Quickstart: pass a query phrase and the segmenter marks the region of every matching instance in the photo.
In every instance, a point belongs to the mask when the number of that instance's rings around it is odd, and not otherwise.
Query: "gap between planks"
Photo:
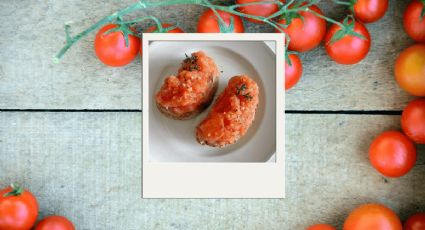
[[[333,115],[337,114],[348,115],[401,115],[402,111],[390,110],[286,110],[285,113],[288,114],[313,114],[324,115],[328,114]],[[81,113],[88,112],[92,113],[92,112],[96,113],[97,112],[101,113],[106,112],[112,112],[135,113],[141,113],[143,110],[135,109],[0,109],[0,112],[66,112],[70,112]]]

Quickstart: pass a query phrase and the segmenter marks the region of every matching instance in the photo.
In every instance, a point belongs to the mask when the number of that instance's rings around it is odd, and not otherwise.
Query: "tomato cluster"
[[[333,24],[328,30],[326,27],[326,21],[323,13],[319,7],[315,5],[311,5],[305,10],[289,15],[282,15],[275,18],[278,25],[282,25],[276,32],[284,32],[288,37],[288,49],[293,52],[287,56],[287,60],[285,64],[285,89],[287,90],[295,86],[302,76],[303,69],[301,61],[296,52],[307,52],[319,46],[322,41],[324,41],[326,50],[330,58],[336,62],[342,64],[354,64],[359,62],[367,56],[371,45],[371,39],[368,30],[363,24],[374,22],[383,17],[388,7],[388,0],[361,0],[357,1],[352,1],[352,5],[350,8],[356,17],[345,22],[345,27],[341,27],[343,20],[338,24]],[[254,2],[265,2],[265,4],[261,4],[239,7],[240,12],[250,15],[267,17],[275,13],[279,10],[277,4],[272,4],[267,0],[237,0],[236,4],[244,4]],[[219,25],[217,18],[211,10],[206,10],[202,15],[198,23],[198,32],[222,32]],[[219,11],[220,16],[223,18],[225,25],[230,26],[230,17],[233,17],[235,23],[232,32],[244,32],[242,21],[239,16],[233,15],[229,13]],[[304,2],[300,4],[294,3],[287,7],[290,9],[308,4]],[[249,21],[256,23],[263,23],[260,21],[248,18]],[[343,28],[352,28],[346,32]]]
[[[361,205],[353,210],[351,212],[345,220],[343,227],[343,230],[412,230],[425,230],[425,213],[418,213],[411,216],[405,221],[403,225],[398,216],[394,211],[384,205],[376,203],[367,204]],[[309,226],[305,230],[337,230],[333,226],[326,224],[317,224]]]
[[[403,22],[404,28],[408,36],[418,43],[411,46],[401,52],[396,61],[394,69],[396,80],[402,89],[413,95],[422,97],[425,96],[425,44],[418,44],[421,43],[425,43],[425,1],[421,0],[412,0],[408,5],[403,15]]]
[[[403,111],[401,119],[401,124],[403,132],[393,131],[388,131],[381,134],[372,142],[369,151],[369,156],[372,166],[379,172],[385,176],[390,177],[400,177],[408,173],[414,167],[416,160],[416,150],[415,143],[420,144],[425,144],[425,98],[419,98],[410,102]],[[402,89],[415,96],[425,97],[425,44],[418,43],[411,46],[402,51],[396,60],[394,70],[395,79]],[[408,35],[414,40],[418,42],[423,42],[425,31],[425,15],[421,16],[421,12],[424,12],[425,2],[421,2],[417,0],[412,0],[407,7],[404,13],[403,20],[405,29]]]
[[[305,6],[305,9],[289,13],[275,14],[280,10],[280,6],[271,0],[236,0],[235,4],[241,5],[237,9],[249,21],[260,24],[265,22],[249,17],[256,16],[264,18],[273,17],[277,25],[276,32],[284,32],[288,39],[288,50],[293,52],[288,56],[285,66],[285,89],[287,90],[295,86],[302,76],[303,66],[296,52],[307,52],[317,47],[324,41],[325,50],[331,59],[340,64],[354,64],[359,62],[367,56],[371,46],[371,37],[363,23],[372,23],[383,17],[388,8],[388,0],[366,0],[348,1],[349,8],[354,17],[348,17],[340,22],[336,22],[326,17],[319,7],[315,5],[307,5],[307,1],[295,2],[288,6],[288,10]],[[97,57],[105,64],[111,66],[123,66],[132,62],[141,50],[140,41],[134,34],[127,35],[120,30],[113,30],[119,25],[109,24],[101,28],[97,34],[95,41],[95,49]],[[203,12],[199,18],[197,28],[197,33],[245,33],[244,23],[240,16],[221,10],[213,10],[209,8]],[[419,40],[423,37],[422,21],[414,20],[406,12],[405,17],[406,30]],[[415,16],[418,12],[418,3],[413,3],[409,9]],[[184,33],[180,28],[166,30],[167,33]],[[145,32],[161,32],[154,27],[146,30]],[[328,29],[326,25],[327,20],[333,23]],[[163,28],[169,28],[171,24],[162,24]],[[281,0],[282,4],[287,1]],[[255,3],[255,5],[245,5]]]
[[[307,11],[302,11],[292,17],[284,17],[277,22],[282,24],[287,26],[281,29],[289,36],[289,50],[300,52],[304,52],[309,51],[315,48],[323,41],[327,54],[331,59],[340,64],[355,64],[364,59],[370,50],[371,42],[371,38],[367,29],[363,23],[369,23],[374,22],[383,17],[388,7],[388,0],[359,0],[346,3],[351,4],[350,8],[355,17],[341,22],[332,24],[329,28],[326,28],[326,20],[323,19],[323,13],[318,6],[314,5],[310,6]],[[285,73],[285,89],[287,90],[294,86],[300,77],[294,78],[294,72],[302,74],[302,65],[296,62],[296,65],[292,67],[286,63],[285,67],[287,71]],[[347,28],[351,28],[349,31],[345,31]],[[293,58],[289,58],[291,62]]]
[[[425,98],[420,98],[412,101],[407,105],[402,114],[401,119],[401,124],[403,132],[395,131],[387,131],[382,133],[372,141],[369,151],[369,158],[372,165],[376,170],[385,176],[390,177],[400,177],[408,173],[414,166],[416,162],[416,156],[417,154],[415,144],[425,144]]]
[[[378,172],[387,177],[400,177],[405,175],[415,166],[417,155],[415,143],[420,144],[425,144],[425,98],[418,98],[410,102],[402,112],[401,123],[403,132],[395,131],[386,131],[377,136],[372,142],[369,149],[369,158],[372,165]],[[398,216],[390,209],[380,204],[367,204],[354,209],[345,221],[343,230],[362,230],[366,229],[383,230],[425,230],[425,213],[418,213],[408,218],[403,226]],[[425,96],[425,44],[414,44],[400,53],[395,64],[395,77],[400,87],[413,95],[423,97]],[[425,1],[412,0],[406,8],[403,19],[405,30],[410,37],[417,42],[425,42]],[[361,41],[357,36],[350,38],[356,46],[348,46],[338,45],[348,56],[338,59],[331,49],[325,44],[328,53],[336,62],[344,64],[350,64],[362,59],[368,52],[363,48],[371,46],[367,42],[370,38],[366,28],[356,21],[353,29],[369,39]],[[379,0],[358,0],[352,8],[358,21],[367,22],[373,22],[383,16],[388,6],[388,2]],[[310,226],[307,230],[333,230],[332,226],[324,224]],[[332,25],[327,33],[333,33],[337,25]],[[325,38],[326,42],[330,40],[329,36]],[[352,53],[350,47],[356,51]]]
[[[368,23],[373,22],[383,17],[388,7],[388,0],[365,0],[351,1],[352,6],[350,8],[355,17],[348,21],[336,22],[327,31],[326,18],[320,8],[315,5],[305,6],[308,2],[295,2],[288,6],[289,10],[298,7],[307,6],[303,9],[293,13],[276,15],[281,6],[270,0],[236,0],[235,4],[241,5],[236,9],[247,17],[248,21],[261,24],[265,22],[249,17],[258,16],[263,18],[272,17],[277,25],[276,32],[284,32],[288,38],[288,49],[292,52],[285,64],[286,71],[285,76],[285,90],[291,89],[300,80],[303,70],[301,60],[295,52],[307,52],[319,46],[321,42],[325,41],[325,48],[330,58],[341,64],[354,64],[365,58],[370,49],[371,39],[368,30],[362,23]],[[125,35],[121,30],[112,30],[119,25],[109,24],[100,29],[95,40],[95,49],[97,57],[105,64],[111,66],[124,66],[131,62],[141,50],[140,41],[134,34]],[[220,10],[213,10],[209,8],[203,12],[199,18],[197,28],[197,33],[243,33],[245,30],[242,18],[235,14]],[[170,33],[182,33],[182,29],[177,28],[166,31]],[[153,27],[144,32],[157,32]],[[170,27],[170,24],[163,24],[164,28]],[[247,4],[257,3],[251,6]],[[281,0],[282,4],[287,1]],[[127,42],[124,40],[127,35]]]
[[[302,76],[303,66],[300,59],[295,52],[306,52],[318,47],[323,40],[326,52],[331,59],[340,64],[355,64],[366,58],[371,46],[371,37],[364,23],[374,23],[383,17],[388,9],[389,0],[354,0],[344,2],[349,5],[350,13],[355,17],[348,17],[344,20],[338,22],[326,17],[318,6],[310,5],[305,9],[294,12],[277,14],[281,7],[272,0],[236,0],[235,4],[241,5],[237,9],[248,21],[263,24],[261,20],[250,18],[254,16],[263,18],[272,17],[277,25],[276,32],[284,32],[287,36],[288,50],[294,51],[285,64],[285,68],[289,71],[285,71],[285,89],[287,90],[295,86]],[[95,41],[95,52],[100,61],[109,66],[123,66],[132,62],[141,50],[140,39],[134,34],[126,34],[119,30],[114,30],[119,25],[113,24],[104,25],[98,32]],[[414,95],[425,96],[424,57],[425,48],[418,45],[410,48],[401,54],[396,64],[396,78],[402,88]],[[197,33],[241,33],[245,32],[244,24],[241,16],[220,10],[213,10],[209,8],[202,13],[198,20]],[[402,19],[406,33],[417,42],[425,42],[425,13],[423,0],[412,0],[406,9]],[[180,28],[162,31],[158,31],[155,26],[144,31],[148,33],[153,32],[184,33]],[[307,1],[294,2],[287,6],[288,10],[306,5]],[[162,24],[163,28],[170,28],[171,24]],[[331,26],[327,28],[326,21],[332,22]],[[293,58],[295,65],[291,66]],[[284,4],[286,0],[279,0]]]
[[[35,225],[39,209],[37,201],[33,194],[27,190],[12,185],[12,186],[0,190],[0,230],[27,230],[31,229],[38,230],[75,230],[74,225],[67,218],[60,216],[50,216],[45,218]]]

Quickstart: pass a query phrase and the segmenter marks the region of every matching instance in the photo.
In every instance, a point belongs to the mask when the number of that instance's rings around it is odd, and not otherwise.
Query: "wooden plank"
[[[114,11],[130,4],[134,0],[54,1],[19,1],[8,0],[0,2],[1,11],[0,16],[7,22],[2,27],[3,34],[8,36],[0,36],[0,108],[5,109],[141,109],[141,69],[139,60],[124,68],[106,68],[96,58],[93,51],[94,34],[83,40],[69,51],[60,64],[52,64],[52,56],[62,47],[64,40],[63,22],[73,21],[73,33],[78,32]],[[329,60],[322,47],[301,56],[306,70],[299,85],[287,93],[287,110],[400,110],[406,103],[410,97],[399,89],[393,79],[392,69],[395,56],[411,42],[402,30],[401,14],[407,2],[391,0],[391,7],[383,20],[368,26],[373,38],[372,50],[366,60],[355,66],[340,66]],[[195,32],[197,18],[202,11],[200,7],[179,6],[181,7],[168,7],[147,11],[158,16],[166,22],[176,22],[188,32]],[[321,8],[335,18],[341,18],[344,12],[342,7],[337,7],[329,1],[322,1]],[[247,32],[272,32],[273,28],[246,22]]]
[[[73,32],[78,32],[92,24],[101,17],[129,4],[132,0],[118,1],[1,1],[0,5],[3,9],[0,13],[1,17],[9,22],[4,25],[2,29],[6,36],[0,36],[0,47],[2,51],[0,57],[0,108],[9,109],[123,109],[140,107],[140,61],[123,68],[107,68],[96,59],[93,49],[94,35],[74,46],[60,64],[53,64],[52,59],[64,43],[64,23],[72,21]]]
[[[77,229],[270,229],[303,229],[308,225],[318,222],[326,222],[340,226],[348,212],[357,205],[368,202],[381,202],[391,207],[404,218],[417,211],[425,211],[425,161],[424,148],[421,148],[417,164],[407,176],[397,179],[384,179],[370,165],[367,158],[367,150],[371,139],[383,130],[398,128],[399,116],[325,115],[287,115],[286,149],[287,153],[287,199],[141,199],[141,113],[0,113],[0,164],[0,188],[13,182],[20,183],[32,190],[39,200],[41,215],[59,214],[67,216],[76,223]]]

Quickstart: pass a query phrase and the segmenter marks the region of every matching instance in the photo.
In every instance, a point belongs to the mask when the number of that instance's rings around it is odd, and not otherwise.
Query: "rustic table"
[[[390,7],[385,17],[377,23],[368,25],[373,41],[369,56],[359,64],[351,66],[337,65],[328,58],[322,47],[302,55],[305,70],[302,81],[286,94],[287,199],[141,199],[141,64],[139,59],[125,68],[105,68],[94,56],[92,45],[94,35],[89,36],[68,52],[60,64],[52,64],[52,57],[61,47],[64,41],[63,22],[72,21],[73,31],[78,32],[102,17],[135,1],[131,0],[56,1],[4,0],[0,2],[1,31],[0,46],[0,187],[16,182],[28,188],[38,197],[41,217],[52,214],[68,216],[79,229],[298,229],[317,222],[326,222],[340,227],[349,211],[357,205],[368,202],[380,202],[392,208],[404,218],[417,211],[425,211],[425,149],[420,146],[418,163],[407,176],[397,179],[383,178],[369,165],[367,151],[372,138],[386,129],[399,129],[399,112],[411,98],[397,86],[393,78],[393,63],[398,53],[413,42],[403,32],[401,18],[407,1],[391,0]],[[186,32],[194,32],[197,18],[202,11],[199,7],[178,6],[162,8],[148,11],[168,22],[177,22]],[[345,9],[323,0],[320,6],[328,15],[338,19],[342,18]],[[273,32],[268,26],[246,23],[248,32]]]

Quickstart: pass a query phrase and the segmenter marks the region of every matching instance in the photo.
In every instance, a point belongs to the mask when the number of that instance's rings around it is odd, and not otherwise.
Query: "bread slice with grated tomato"
[[[219,71],[213,59],[209,57],[202,51],[197,52],[193,53],[189,57],[187,54],[176,76],[170,76],[165,79],[163,84],[156,96],[156,104],[160,112],[171,118],[181,120],[190,119],[196,116],[208,107],[211,103],[217,90],[219,78]]]
[[[232,77],[224,91],[219,95],[211,110],[207,116],[196,128],[196,139],[200,144],[207,145],[214,147],[223,147],[236,142],[247,133],[254,120],[259,100],[259,89],[256,82],[246,75],[242,75]]]

